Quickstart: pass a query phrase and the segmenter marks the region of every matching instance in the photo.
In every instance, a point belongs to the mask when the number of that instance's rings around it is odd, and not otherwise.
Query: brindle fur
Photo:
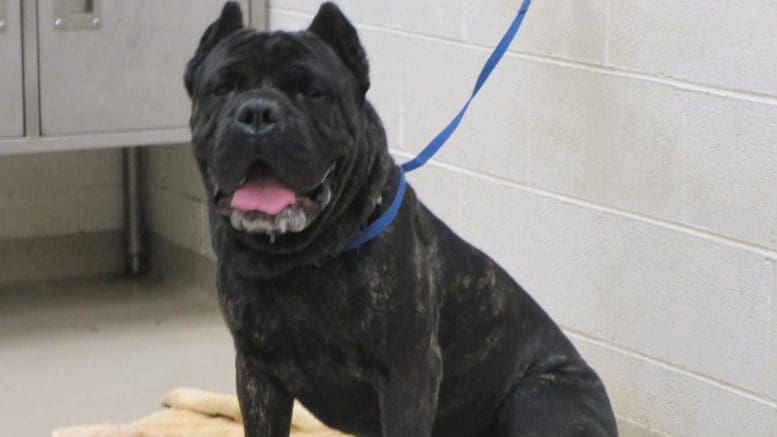
[[[218,292],[224,316],[235,341],[238,392],[247,436],[288,436],[292,400],[297,398],[329,426],[358,435],[395,437],[456,436],[615,436],[618,432],[603,384],[551,319],[513,279],[491,259],[462,240],[426,208],[409,187],[396,220],[379,237],[350,252],[342,248],[384,210],[397,188],[398,168],[388,153],[382,122],[364,96],[369,86],[367,61],[354,29],[334,4],[324,4],[308,31],[263,33],[244,28],[239,6],[228,2],[220,18],[209,27],[186,71],[185,82],[193,101],[192,119],[193,147],[208,192],[234,190],[253,162],[260,161],[283,183],[302,192],[319,181],[329,162],[337,161],[333,201],[306,230],[276,237],[236,232],[210,202],[211,235],[218,260]],[[283,117],[275,128],[261,137],[247,137],[234,130],[235,108],[249,98],[269,99],[281,106]],[[234,89],[218,96],[212,90],[227,81]],[[292,68],[305,68],[301,79]]]

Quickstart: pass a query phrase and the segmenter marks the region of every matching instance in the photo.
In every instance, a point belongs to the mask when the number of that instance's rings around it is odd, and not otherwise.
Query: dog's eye
[[[216,96],[223,96],[235,90],[235,84],[231,83],[226,82],[228,83],[223,83],[219,85],[212,90],[212,94]]]
[[[323,97],[324,96],[324,92],[319,88],[311,86],[312,87],[307,87],[304,92],[307,97],[314,99],[318,99]]]

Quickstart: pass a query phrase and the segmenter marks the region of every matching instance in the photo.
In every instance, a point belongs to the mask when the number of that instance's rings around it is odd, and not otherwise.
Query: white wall
[[[122,228],[122,185],[121,152],[116,150],[104,150],[5,156],[0,156],[0,240],[55,236],[81,233],[118,230]]]
[[[731,1],[535,0],[516,44],[474,105],[462,127],[434,164],[412,176],[421,197],[457,231],[498,259],[565,328],[606,381],[619,417],[661,433],[682,436],[768,436],[777,431],[777,301],[777,166],[777,3],[765,0]],[[340,0],[339,4],[358,25],[371,60],[374,87],[370,94],[389,128],[391,146],[403,156],[417,151],[448,121],[464,100],[483,61],[516,12],[521,0],[419,1]],[[271,27],[297,29],[308,23],[319,2],[307,0],[272,0]]]
[[[154,233],[165,238],[179,246],[214,260],[215,256],[210,245],[204,189],[200,176],[189,145],[177,145],[166,147],[152,147],[147,149],[146,158],[146,182],[145,193],[147,201],[147,226]]]
[[[121,234],[123,214],[121,152],[116,150],[102,150],[4,156],[0,156],[0,284],[101,275],[123,271],[123,263]]]
[[[635,424],[661,434],[680,436],[772,436],[777,428],[777,195],[777,35],[777,3],[763,0],[716,2],[698,1],[535,0],[516,43],[472,108],[460,130],[432,164],[410,177],[423,200],[459,233],[492,255],[513,274],[565,329],[606,382],[621,424]],[[385,121],[393,150],[402,158],[419,150],[451,117],[464,100],[483,61],[511,19],[521,0],[419,1],[340,0],[340,5],[358,25],[371,60],[373,85],[370,95]],[[187,148],[153,149],[149,164],[152,230],[182,245],[211,258],[201,188]],[[313,0],[272,0],[270,18],[274,29],[300,29],[307,25],[320,2]]]

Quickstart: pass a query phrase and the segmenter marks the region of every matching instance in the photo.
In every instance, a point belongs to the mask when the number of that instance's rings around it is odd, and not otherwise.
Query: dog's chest
[[[279,290],[274,287],[265,289],[220,291],[222,309],[235,341],[238,352],[248,357],[262,369],[278,378],[292,395],[301,401],[320,418],[332,425],[362,433],[376,429],[379,417],[375,387],[381,385],[387,371],[381,356],[381,333],[385,330],[379,307],[364,289],[358,296],[350,296],[350,288],[335,281],[319,277],[318,285],[304,281],[302,291],[295,287]]]
[[[330,393],[348,386],[353,393],[361,391],[360,385],[377,383],[384,371],[381,361],[381,344],[385,327],[384,311],[385,299],[380,296],[380,290],[367,290],[351,278],[330,274],[312,274],[291,282],[248,282],[234,283],[227,289],[220,284],[220,293],[222,308],[239,352],[248,355],[267,371],[275,375],[294,393]]]

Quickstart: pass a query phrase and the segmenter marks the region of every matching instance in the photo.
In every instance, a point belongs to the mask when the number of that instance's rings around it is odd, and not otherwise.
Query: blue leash
[[[477,79],[474,89],[463,107],[453,119],[416,157],[400,166],[399,185],[394,199],[386,211],[376,220],[369,225],[359,237],[349,243],[345,250],[350,251],[373,239],[392,223],[401,206],[407,186],[405,172],[412,171],[422,166],[435,155],[455,131],[469,108],[471,102],[478,93],[502,58],[521,26],[525,15],[532,0],[524,0],[514,20],[486,62]]]

